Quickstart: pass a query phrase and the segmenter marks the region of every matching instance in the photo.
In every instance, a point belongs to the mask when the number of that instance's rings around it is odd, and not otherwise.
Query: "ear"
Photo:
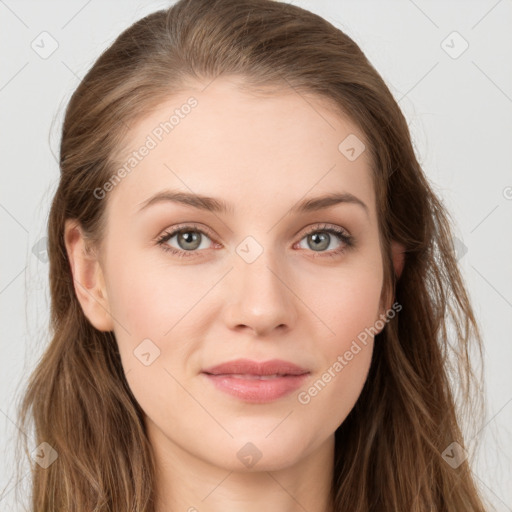
[[[400,278],[404,266],[405,260],[405,246],[402,244],[392,239],[391,244],[391,248],[393,264],[396,276]],[[381,296],[381,308],[382,314],[386,314],[384,313],[391,308],[391,304],[394,299],[393,295],[389,295],[392,291],[388,291],[388,297]]]
[[[93,326],[100,331],[112,331],[114,326],[110,311],[102,269],[95,253],[87,245],[78,221],[67,218],[65,223],[64,240],[73,278],[75,292],[85,315]]]
[[[405,249],[404,245],[394,240],[391,243],[392,258],[396,276],[399,278],[402,272],[404,264],[405,254]]]

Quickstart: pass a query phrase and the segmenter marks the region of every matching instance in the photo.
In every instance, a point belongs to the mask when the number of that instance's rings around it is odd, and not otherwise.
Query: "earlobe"
[[[67,219],[65,224],[64,239],[72,273],[73,281],[76,295],[87,318],[95,328],[101,331],[112,331],[113,327],[102,269],[95,253],[87,250],[86,243],[79,223],[75,220]]]
[[[405,257],[405,246],[397,241],[393,240],[391,243],[392,258],[396,276],[398,279],[401,275],[403,269]]]

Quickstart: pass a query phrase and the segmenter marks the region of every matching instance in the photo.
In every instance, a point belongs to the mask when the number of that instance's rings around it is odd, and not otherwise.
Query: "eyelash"
[[[344,245],[337,249],[318,253],[315,253],[314,258],[321,257],[328,257],[333,258],[338,256],[354,246],[354,237],[348,234],[342,229],[332,225],[325,224],[320,226],[314,226],[305,233],[300,240],[314,233],[328,233],[336,236]],[[212,233],[208,230],[189,223],[188,225],[180,225],[170,231],[165,232],[155,241],[165,252],[169,252],[175,256],[180,257],[195,257],[199,251],[195,250],[188,251],[176,249],[165,244],[175,235],[181,232],[197,232],[208,237],[208,238],[213,239]]]

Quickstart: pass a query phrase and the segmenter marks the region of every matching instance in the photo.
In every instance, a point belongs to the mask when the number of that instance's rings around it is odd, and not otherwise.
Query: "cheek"
[[[200,272],[195,265],[181,266],[166,264],[164,257],[156,261],[139,254],[126,252],[122,257],[123,264],[109,266],[108,294],[111,313],[115,319],[114,332],[125,372],[134,392],[142,404],[151,402],[154,398],[155,389],[169,386],[170,377],[163,369],[182,379],[194,351],[209,325],[206,318],[212,320],[211,306],[211,296],[206,296],[214,286],[222,272],[209,269]],[[181,396],[175,400],[185,398]]]
[[[180,417],[176,414],[172,405],[186,402],[188,395],[177,382],[184,383],[182,366],[186,363],[190,346],[185,343],[169,343],[179,335],[179,340],[188,339],[183,334],[188,319],[187,314],[205,291],[204,287],[194,279],[192,271],[186,272],[181,269],[166,267],[161,262],[148,265],[149,261],[128,252],[122,256],[123,265],[110,265],[108,285],[109,289],[109,302],[111,313],[115,319],[115,335],[127,381],[136,401],[148,416],[157,417],[162,424],[179,422]]]
[[[365,383],[371,362],[375,329],[380,330],[382,322],[379,322],[379,310],[382,280],[382,276],[377,266],[363,271],[347,273],[328,283],[310,297],[312,308],[322,321],[322,330],[327,335],[315,337],[318,351],[321,355],[322,366],[318,367],[315,375],[297,396],[297,402],[312,416],[324,417],[325,421],[321,427],[325,434],[336,429],[344,420],[355,404]]]
[[[305,301],[322,323],[322,339],[329,340],[325,351],[332,356],[333,351],[343,350],[360,333],[374,325],[379,315],[382,285],[382,273],[376,264],[375,266],[362,266],[343,269],[337,274],[330,273],[328,278],[321,280],[309,279],[303,291]],[[306,288],[310,291],[306,296]]]
[[[316,435],[321,438],[326,437],[336,430],[345,420],[355,405],[366,381],[371,362],[373,350],[373,339],[369,338],[364,344],[356,340],[352,342],[339,344],[339,350],[332,354],[328,362],[297,395],[297,399],[300,415],[306,418],[316,418]]]
[[[322,354],[321,363],[310,381],[296,395],[298,406],[306,416],[318,419],[317,433],[319,437],[327,436],[340,426],[356,404],[367,378],[372,359],[375,331],[371,328],[376,326],[380,289],[372,287],[365,289],[357,288],[351,293],[342,294],[337,301],[337,307],[331,310],[332,315],[329,321],[329,327],[334,332],[323,338],[317,338],[317,350]]]
[[[166,266],[165,261],[151,262],[141,257],[126,255],[123,259],[123,265],[112,265],[109,275],[109,303],[112,315],[121,324],[134,336],[153,337],[161,339],[191,310],[208,288],[212,286],[214,282],[213,275],[210,283],[198,278],[198,273],[193,271],[193,266],[183,267],[173,266]],[[122,334],[127,332],[118,324],[115,328]]]

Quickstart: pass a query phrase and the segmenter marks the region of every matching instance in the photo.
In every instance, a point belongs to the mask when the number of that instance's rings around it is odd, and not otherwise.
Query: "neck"
[[[292,512],[333,512],[331,490],[334,460],[334,435],[299,460],[288,466],[270,470],[260,469],[241,471],[213,464],[190,453],[174,443],[149,422],[148,431],[155,459],[156,475],[156,512],[182,511],[187,512],[253,512],[269,511]]]

